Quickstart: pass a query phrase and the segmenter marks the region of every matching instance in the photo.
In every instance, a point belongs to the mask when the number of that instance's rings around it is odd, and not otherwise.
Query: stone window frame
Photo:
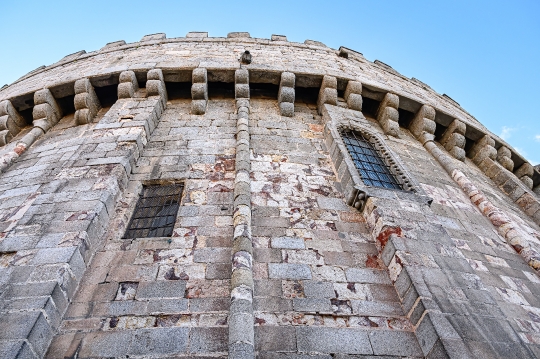
[[[179,200],[174,223],[173,221],[172,234],[170,235],[174,235],[175,224],[178,220],[179,214],[183,204],[187,186],[187,178],[182,179],[158,179],[138,181],[138,189],[137,194],[134,198],[128,211],[129,215],[129,219],[126,223],[123,229],[123,233],[120,238],[125,239],[138,239],[161,238],[168,238],[171,236],[161,236],[157,237],[153,236],[135,237],[126,237],[129,230],[130,232],[131,223],[133,219],[139,202],[144,191],[144,187],[163,186],[173,185],[181,187]]]
[[[369,197],[393,199],[403,199],[431,205],[432,200],[424,191],[420,185],[408,171],[400,159],[387,145],[382,135],[376,132],[365,118],[342,118],[337,120],[333,119],[327,122],[325,128],[325,137],[330,154],[342,192],[348,205],[352,206],[362,212]],[[369,186],[364,183],[347,149],[340,132],[346,130],[359,131],[372,144],[379,156],[396,179],[403,188],[402,190]]]

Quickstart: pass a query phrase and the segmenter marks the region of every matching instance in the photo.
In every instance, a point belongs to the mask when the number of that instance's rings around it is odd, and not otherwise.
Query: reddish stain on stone
[[[18,155],[20,156],[26,149],[26,147],[22,145],[19,145],[15,147],[13,151]]]
[[[323,126],[322,125],[310,124],[309,126],[311,131],[316,132],[322,132],[323,128]]]
[[[261,318],[257,318],[256,316],[255,320],[255,324],[257,324],[262,325],[266,323],[267,322],[263,319]]]
[[[378,260],[377,255],[368,255],[365,264],[367,266],[365,267],[378,269],[380,266]]]
[[[396,234],[399,237],[403,236],[402,235],[402,231],[400,227],[385,227],[379,234],[377,237],[377,241],[380,243],[382,248],[384,248],[387,242],[392,234]]]

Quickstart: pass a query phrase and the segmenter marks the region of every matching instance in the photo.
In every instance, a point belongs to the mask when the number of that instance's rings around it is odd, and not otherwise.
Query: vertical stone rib
[[[233,359],[246,358],[254,358],[254,352],[253,277],[252,269],[253,259],[252,255],[253,251],[251,229],[251,213],[250,162],[249,113],[249,75],[247,70],[241,69],[235,72],[235,88],[237,113],[236,158],[233,222],[234,228],[231,285],[231,298],[229,316],[229,358]]]
[[[451,157],[447,155],[432,141],[426,141],[424,146],[436,159],[470,199],[491,222],[497,230],[500,235],[518,252],[533,269],[540,270],[540,253],[530,245],[534,240],[529,234],[520,229],[519,225],[512,220],[504,211],[497,207],[470,181],[468,177],[455,166]]]

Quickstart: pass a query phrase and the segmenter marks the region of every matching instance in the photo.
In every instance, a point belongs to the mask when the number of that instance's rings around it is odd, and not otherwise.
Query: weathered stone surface
[[[136,357],[255,358],[334,358],[507,357],[532,358],[538,355],[539,278],[534,268],[540,268],[539,241],[540,203],[531,188],[539,187],[537,170],[461,108],[417,80],[409,80],[381,62],[371,63],[351,49],[333,50],[318,42],[288,43],[285,36],[273,35],[271,40],[250,38],[248,33],[233,33],[226,38],[212,38],[202,32],[192,32],[182,38],[166,39],[164,34],[147,35],[138,43],[114,42],[95,52],[79,52],[32,73],[0,90],[0,135],[5,143],[0,149],[0,322],[6,323],[0,333],[0,357]],[[182,183],[178,214],[170,214],[171,236],[123,238],[144,185]],[[405,191],[365,186],[360,173],[339,136],[342,129],[362,130]],[[169,213],[171,203],[161,203],[156,213]],[[240,59],[247,49],[252,55],[251,64]]]

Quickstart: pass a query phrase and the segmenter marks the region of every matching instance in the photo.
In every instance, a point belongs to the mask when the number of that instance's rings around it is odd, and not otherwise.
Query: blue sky
[[[68,54],[81,50],[92,51],[114,40],[138,41],[145,34],[164,32],[170,37],[184,36],[188,31],[208,31],[211,36],[224,36],[231,31],[249,31],[253,37],[269,38],[271,34],[284,34],[292,41],[317,40],[335,48],[343,45],[361,52],[370,60],[380,59],[406,76],[418,78],[439,92],[448,94],[492,131],[500,135],[534,164],[540,163],[540,115],[537,109],[540,93],[540,0],[501,1],[497,0],[462,0],[440,1],[430,0],[278,1],[151,1],[23,1],[3,0],[0,10],[0,86],[11,82],[39,66],[52,64]]]

